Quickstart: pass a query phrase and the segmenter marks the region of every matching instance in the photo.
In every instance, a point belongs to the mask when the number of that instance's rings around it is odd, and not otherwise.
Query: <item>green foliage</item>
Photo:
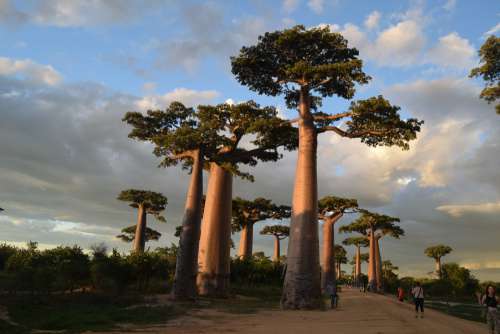
[[[486,82],[485,87],[481,92],[480,97],[491,103],[500,98],[500,38],[493,35],[491,35],[480,48],[479,53],[481,65],[478,67],[471,70],[470,77],[481,77]],[[500,104],[496,104],[496,112],[500,115]]]
[[[14,254],[18,251],[18,248],[14,246],[9,245],[5,243],[1,244],[0,245],[0,271],[5,269],[6,264],[7,260]]]
[[[279,220],[290,217],[291,213],[291,208],[288,206],[272,204],[272,201],[264,198],[257,198],[252,201],[243,199],[239,197],[232,200],[232,231],[240,231],[244,226],[268,219]]]
[[[346,264],[348,260],[347,259],[347,252],[345,248],[341,245],[334,245],[334,254],[335,262],[338,263]]]
[[[360,236],[362,237],[349,237],[342,241],[343,244],[347,246],[348,245],[352,245],[362,247],[367,247],[369,244],[369,239],[364,236]]]
[[[425,255],[426,255],[437,260],[444,256],[448,254],[452,251],[452,248],[448,246],[444,245],[435,245],[437,246],[432,246],[425,249]]]
[[[450,282],[453,288],[452,291],[453,295],[467,295],[472,296],[478,290],[479,284],[478,279],[477,281],[467,268],[461,267],[455,263],[447,263],[442,266],[442,279]]]
[[[362,215],[349,225],[342,226],[339,230],[340,233],[349,232],[357,232],[367,236],[372,228],[376,233],[377,231],[382,235],[389,235],[395,238],[399,238],[400,236],[404,235],[404,230],[396,224],[401,220],[395,217],[391,217],[383,214],[373,213],[367,210],[361,209],[358,211],[362,213]]]
[[[232,259],[231,264],[231,284],[235,284],[241,286],[262,286],[266,285],[273,286],[281,286],[282,282],[283,266],[281,263],[276,263],[272,261],[262,253],[255,253],[252,258],[246,258],[242,259],[238,258]]]
[[[139,208],[141,205],[146,211],[146,213],[151,214],[158,220],[162,222],[166,222],[165,218],[159,212],[164,211],[168,202],[167,198],[160,193],[151,191],[131,189],[121,191],[117,199],[122,201],[131,202],[130,206],[134,208]]]
[[[357,212],[356,211],[358,208],[358,204],[356,199],[350,199],[333,196],[325,196],[318,201],[319,218],[322,219],[340,214]]]
[[[290,230],[289,226],[281,225],[274,225],[270,226],[265,226],[260,232],[260,234],[265,235],[272,235],[279,238],[280,240],[284,239],[289,236],[289,230]]]
[[[132,242],[135,238],[136,226],[132,225],[121,230],[122,233],[116,237],[121,240],[125,242]],[[152,241],[158,241],[161,236],[161,233],[146,226],[145,231],[145,242]]]

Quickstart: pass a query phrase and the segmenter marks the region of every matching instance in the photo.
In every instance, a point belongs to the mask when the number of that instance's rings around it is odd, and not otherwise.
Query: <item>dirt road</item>
[[[175,320],[167,325],[150,328],[144,333],[192,334],[199,333],[207,334],[230,333],[253,334],[321,334],[325,333],[342,334],[358,333],[369,334],[382,333],[407,334],[458,334],[462,333],[473,334],[488,333],[485,325],[453,317],[431,310],[426,310],[425,319],[415,318],[412,306],[408,304],[402,304],[391,298],[372,294],[365,294],[352,290],[346,290],[341,295],[340,306],[338,310],[319,311],[267,311],[254,314],[234,314],[220,313],[208,310],[199,317],[186,317]]]

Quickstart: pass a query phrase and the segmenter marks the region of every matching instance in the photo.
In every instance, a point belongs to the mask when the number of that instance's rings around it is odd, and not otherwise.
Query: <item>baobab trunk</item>
[[[322,291],[325,291],[327,286],[330,285],[336,287],[335,261],[334,248],[334,223],[341,217],[337,215],[337,216],[325,220],[323,226],[322,254],[321,273],[321,287]]]
[[[186,199],[185,210],[183,218],[181,236],[180,234],[179,249],[177,255],[176,268],[173,286],[172,295],[174,299],[179,300],[192,299],[196,297],[196,278],[198,271],[198,254],[202,208],[203,184],[202,176],[203,164],[202,160],[203,156],[201,150],[196,150],[193,156],[193,163],[190,182]]]
[[[242,258],[249,258],[252,256],[253,238],[253,223],[247,223],[243,228],[240,235],[239,250],[239,257]]]
[[[376,273],[375,244],[375,239],[373,226],[370,230],[369,242],[370,242],[369,256],[368,273],[368,277],[369,283],[368,283],[370,291],[376,291],[377,287],[376,277]]]
[[[356,254],[355,273],[355,281],[358,286],[360,285],[361,273],[361,248],[358,244]]]
[[[273,261],[275,262],[279,262],[280,260],[280,241],[279,236],[275,235],[274,250]]]
[[[317,214],[318,210],[316,151],[317,153],[317,135],[310,109],[309,96],[308,91],[302,87],[299,106],[301,117],[299,124],[299,146],[295,179],[292,202],[292,213],[287,258],[287,266],[281,303],[282,308],[289,309],[318,308],[321,303],[318,230]]]
[[[375,236],[375,259],[376,267],[375,269],[377,289],[379,292],[383,291],[382,272],[382,266],[380,249],[379,244],[379,238]]]
[[[438,276],[439,279],[443,278],[442,277],[441,262],[441,258],[437,258],[435,259],[436,263],[436,272]]]
[[[144,252],[145,246],[145,242],[146,220],[146,211],[142,203],[138,207],[138,217],[134,240],[133,250],[136,252],[140,252],[140,253]]]
[[[209,180],[206,197],[200,240],[200,245],[198,258],[199,270],[197,281],[198,290],[199,294],[219,297],[223,297],[227,296],[229,284],[230,256],[231,215],[232,199],[232,174],[215,163],[211,163]]]

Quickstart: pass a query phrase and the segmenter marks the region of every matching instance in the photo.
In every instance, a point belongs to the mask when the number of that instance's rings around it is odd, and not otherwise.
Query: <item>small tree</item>
[[[122,233],[116,236],[119,239],[125,242],[133,242],[135,239],[136,226],[132,225],[121,230]],[[161,236],[161,233],[148,227],[145,228],[145,233],[144,237],[146,243],[150,241],[158,241]]]
[[[486,82],[485,87],[479,96],[489,103],[495,102],[500,96],[500,38],[493,35],[487,39],[478,52],[480,57],[481,64],[479,67],[472,69],[469,76],[472,77],[481,77]],[[500,114],[500,104],[496,104],[496,113]]]
[[[273,225],[271,226],[265,226],[260,232],[260,234],[265,235],[270,235],[274,236],[275,240],[274,245],[274,250],[273,261],[276,262],[280,262],[280,241],[288,237],[289,235],[289,228],[288,226],[280,225]]]
[[[448,254],[452,251],[452,248],[448,246],[444,245],[435,245],[437,246],[432,246],[425,249],[425,255],[435,260],[436,268],[436,273],[440,280],[442,277],[442,268],[441,270],[442,265],[441,258]]]
[[[238,255],[242,258],[248,258],[252,256],[253,240],[253,228],[254,224],[260,221],[271,219],[279,220],[290,217],[290,207],[286,206],[280,206],[273,204],[271,200],[260,198],[250,201],[237,197],[233,199],[232,208],[232,231],[241,231],[241,234]]]
[[[165,218],[159,213],[165,210],[167,203],[167,198],[160,193],[151,191],[129,189],[121,192],[117,199],[123,201],[130,202],[131,207],[138,209],[138,217],[135,234],[133,249],[136,252],[144,252],[146,237],[146,220],[147,214],[152,214],[159,222],[166,222]]]
[[[363,143],[372,146],[398,146],[408,150],[408,141],[415,139],[422,123],[415,119],[402,120],[399,115],[399,107],[393,106],[381,96],[375,97],[352,103],[348,111],[332,114],[318,111],[323,98],[334,96],[350,99],[354,96],[356,84],[366,84],[371,78],[363,72],[357,49],[348,47],[347,41],[341,34],[330,31],[328,27],[308,29],[301,25],[281,31],[269,32],[259,37],[257,44],[247,47],[242,47],[238,55],[231,58],[233,73],[239,82],[260,94],[275,96],[284,95],[288,108],[298,109],[299,118],[293,122],[298,122],[299,132],[299,146],[295,182],[292,203],[291,231],[285,280],[281,304],[283,308],[303,308],[320,307],[320,271],[318,246],[317,211],[318,200],[317,181],[317,137],[319,133],[331,132],[346,138],[360,138]]]
[[[318,203],[318,219],[323,221],[322,259],[321,271],[321,287],[324,292],[328,285],[336,286],[335,262],[334,233],[334,228],[335,224],[344,214],[356,212],[358,205],[357,200],[332,196],[324,196]]]
[[[362,237],[352,237],[345,239],[342,243],[345,245],[352,245],[356,247],[356,252],[354,262],[354,279],[357,285],[361,284],[360,278],[361,272],[361,247],[367,247],[369,244],[369,240],[364,236],[360,236]]]
[[[337,277],[340,281],[342,272],[341,268],[341,264],[346,264],[347,262],[347,252],[343,246],[341,245],[335,245],[334,248],[334,252],[336,268]]]

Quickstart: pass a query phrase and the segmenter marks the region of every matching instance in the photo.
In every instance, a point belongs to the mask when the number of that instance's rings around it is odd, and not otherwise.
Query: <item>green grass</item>
[[[168,305],[156,306],[141,306],[130,308],[131,305],[136,305],[142,303],[142,297],[113,297],[88,294],[89,295],[53,296],[49,298],[30,298],[26,296],[5,298],[1,303],[8,307],[9,315],[12,320],[23,326],[15,327],[5,323],[0,323],[0,333],[24,333],[31,329],[50,330],[64,330],[68,333],[79,333],[87,330],[104,331],[118,328],[119,324],[141,325],[163,323],[172,318],[184,313],[185,309],[181,307]]]
[[[484,309],[478,305],[462,303],[460,303],[448,305],[444,302],[430,301],[426,301],[426,306],[432,309],[438,310],[447,314],[464,319],[474,321],[481,322],[485,322],[483,314]]]

